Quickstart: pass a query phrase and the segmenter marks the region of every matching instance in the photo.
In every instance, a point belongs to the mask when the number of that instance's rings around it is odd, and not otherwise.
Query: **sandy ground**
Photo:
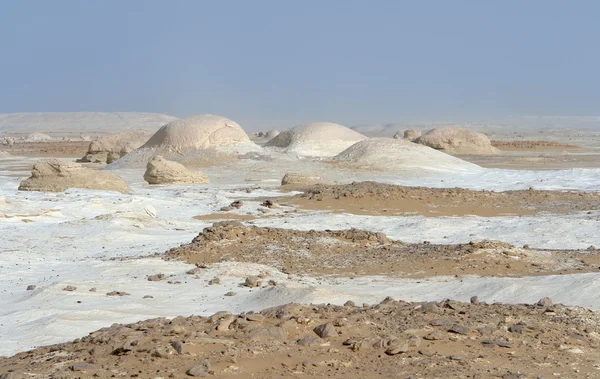
[[[459,216],[472,215],[490,217],[509,215],[531,215],[546,212],[557,214],[600,209],[600,194],[574,191],[553,191],[523,190],[499,192],[489,191],[478,191],[456,188],[442,188],[410,187],[372,182],[356,182],[351,184],[335,185],[317,185],[304,190],[304,193],[290,198],[281,198],[275,201],[279,204],[298,207],[303,210],[327,210],[340,213],[349,213],[361,215],[380,215],[389,216],[407,214],[415,214],[429,216]]]
[[[117,325],[100,330],[73,342],[41,348],[6,359],[0,358],[0,372],[15,372],[10,378],[48,377],[53,378],[116,377],[165,378],[202,377],[236,378],[315,377],[358,378],[376,377],[427,378],[451,378],[598,377],[597,350],[600,346],[600,319],[598,313],[551,304],[551,299],[542,299],[539,305],[476,304],[447,301],[435,303],[410,303],[386,298],[381,304],[357,306],[349,302],[344,306],[290,304],[253,313],[236,315],[226,312],[220,312],[208,318],[197,317],[149,320],[127,325]]]
[[[209,318],[197,317],[149,320],[127,325],[114,325],[68,343],[44,347],[0,360],[0,378],[78,378],[99,377],[179,378],[192,376],[228,378],[319,377],[356,378],[376,377],[445,378],[600,377],[597,355],[600,347],[600,314],[589,310],[555,305],[547,298],[538,305],[483,304],[474,299],[472,304],[447,301],[432,303],[410,303],[388,299],[377,305],[289,305],[246,314],[219,313]],[[202,267],[225,261],[260,263],[293,275],[349,277],[376,276],[417,279],[447,276],[479,275],[489,277],[557,275],[600,271],[600,251],[593,246],[585,250],[542,250],[495,241],[475,241],[463,244],[405,243],[391,240],[384,234],[360,230],[304,231],[248,226],[240,223],[279,215],[243,215],[225,211],[196,217],[201,222],[226,218],[239,221],[219,223],[205,229],[190,243],[167,251],[164,259],[184,261]],[[275,199],[268,207],[289,212],[324,210],[361,215],[485,216],[560,214],[600,209],[600,194],[571,191],[540,191],[532,190],[497,192],[398,186],[369,182],[340,185],[323,185],[306,189],[302,194]],[[463,157],[482,166],[533,169],[580,167],[600,167],[597,152],[566,143],[540,141],[494,142],[507,153],[492,157]],[[3,150],[20,156],[79,158],[85,153],[90,142],[22,143]],[[274,281],[266,282],[260,277],[250,277],[240,286],[261,288],[281,285]],[[236,296],[234,290],[224,296]]]
[[[533,150],[537,151],[544,150],[548,150],[553,151],[559,149],[571,149],[576,150],[581,148],[580,146],[570,143],[566,143],[557,141],[537,140],[522,140],[514,141],[496,140],[492,140],[491,142],[493,146],[498,148],[503,151],[526,151]]]
[[[362,275],[373,276],[381,275],[405,278],[427,278],[437,276],[462,276],[469,275],[492,276],[525,276],[596,272],[600,271],[600,251],[592,247],[587,250],[544,250],[519,247],[496,241],[484,241],[450,245],[436,245],[426,242],[419,244],[406,244],[388,239],[383,233],[375,233],[356,229],[337,231],[307,231],[249,226],[234,221],[216,223],[202,232],[189,244],[169,250],[166,255],[166,259],[182,259],[186,262],[200,266],[227,261],[258,263],[274,267],[287,274],[316,276],[331,275],[350,277]]]
[[[90,144],[90,141],[73,141],[71,142],[31,142],[17,143],[11,146],[0,146],[0,151],[5,151],[15,156],[34,157],[45,157],[68,158],[80,158],[85,155]]]

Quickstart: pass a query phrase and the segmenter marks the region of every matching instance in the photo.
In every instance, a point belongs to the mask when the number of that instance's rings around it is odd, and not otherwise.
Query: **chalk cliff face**
[[[34,165],[31,176],[20,183],[19,190],[34,191],[61,192],[71,188],[79,188],[83,189],[115,191],[123,193],[127,193],[132,192],[130,188],[122,178],[114,174],[102,171],[93,170],[82,166],[79,163],[63,161],[56,159],[40,160]]]

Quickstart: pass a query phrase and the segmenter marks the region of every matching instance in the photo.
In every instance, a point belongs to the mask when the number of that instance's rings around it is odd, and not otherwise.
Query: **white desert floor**
[[[193,266],[177,262],[167,262],[154,255],[192,240],[210,222],[195,220],[194,216],[210,214],[237,199],[246,198],[244,207],[236,212],[258,214],[258,202],[251,197],[281,196],[276,187],[285,170],[268,162],[247,161],[234,168],[217,168],[204,170],[214,183],[202,186],[150,186],[142,181],[142,171],[115,171],[128,180],[135,192],[131,195],[100,191],[70,190],[63,193],[22,192],[17,190],[20,179],[13,169],[34,162],[28,159],[0,160],[0,304],[0,355],[10,355],[36,346],[68,341],[113,323],[131,322],[159,316],[206,315],[222,310],[241,312],[292,302],[314,303],[377,302],[388,296],[406,300],[438,300],[446,298],[465,300],[476,294],[482,301],[533,302],[548,295],[558,302],[600,309],[600,274],[591,274],[514,278],[490,278],[474,277],[407,280],[376,277],[344,278],[316,278],[287,275],[269,267],[235,263],[223,263],[202,271],[198,276],[184,274]],[[318,212],[284,215],[280,215],[251,221],[254,225],[301,229],[340,229],[352,227],[384,232],[391,238],[409,242],[456,243],[487,238],[539,248],[586,248],[591,245],[600,246],[600,212],[528,217],[449,217],[429,218],[418,216],[397,217],[334,215]],[[393,175],[368,171],[355,173],[306,161],[293,167],[307,171],[318,169],[324,178],[336,180],[376,180],[401,184],[435,187],[460,187],[501,191],[511,189],[561,189],[600,190],[600,169],[576,169],[556,171],[526,171],[486,169],[417,177],[406,173]],[[279,284],[275,287],[251,289],[238,286],[246,277],[267,270]],[[168,279],[182,283],[148,282],[146,276],[157,273],[174,275]],[[130,296],[105,296],[109,291],[126,291]],[[206,281],[218,276],[222,284],[209,286]],[[61,290],[69,284],[78,288],[75,292]],[[227,291],[235,291],[238,296],[224,297]],[[38,286],[32,291],[25,291],[29,284]],[[16,173],[25,178],[30,172],[22,171]]]

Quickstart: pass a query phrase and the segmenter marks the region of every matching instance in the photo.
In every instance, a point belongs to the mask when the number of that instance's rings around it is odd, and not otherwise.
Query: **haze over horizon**
[[[309,1],[294,3],[262,0],[254,2],[235,1],[211,2],[137,0],[90,2],[64,0],[56,1],[6,2],[0,5],[0,42],[4,48],[0,64],[0,113],[26,112],[121,111],[154,112],[184,117],[203,112],[227,116],[254,130],[260,124],[284,123],[288,125],[307,120],[328,120],[350,125],[417,119],[495,119],[511,115],[589,116],[598,114],[600,79],[596,73],[600,56],[593,43],[600,30],[596,19],[600,5],[592,1],[531,1],[527,2],[425,1]]]

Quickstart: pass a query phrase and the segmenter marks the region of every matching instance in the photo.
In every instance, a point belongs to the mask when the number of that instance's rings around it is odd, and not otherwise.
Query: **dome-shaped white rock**
[[[367,139],[367,137],[339,124],[327,122],[314,122],[297,126],[289,130],[282,132],[274,138],[267,142],[265,146],[270,147],[282,148],[284,151],[294,153],[301,156],[328,157],[334,156],[355,143],[362,140]]]

